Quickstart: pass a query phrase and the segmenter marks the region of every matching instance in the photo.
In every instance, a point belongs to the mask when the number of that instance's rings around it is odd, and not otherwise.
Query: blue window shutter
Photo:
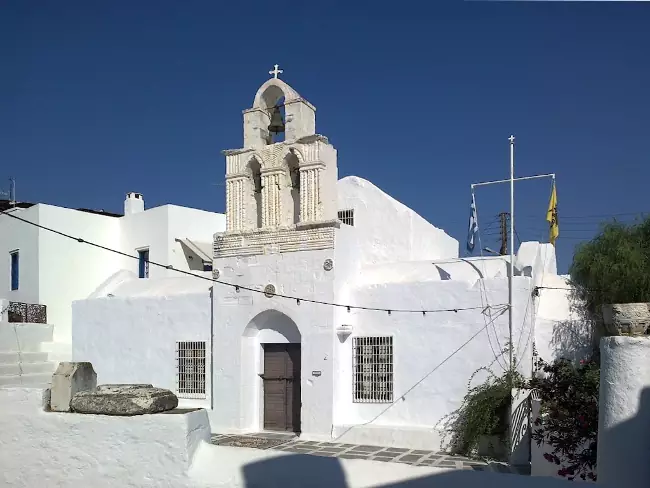
[[[11,290],[19,290],[19,252],[17,251],[11,253]]]
[[[143,250],[138,251],[139,259],[139,278],[149,278],[149,249]]]

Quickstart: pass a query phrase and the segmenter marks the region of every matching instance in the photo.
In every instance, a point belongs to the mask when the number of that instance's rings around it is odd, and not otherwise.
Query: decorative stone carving
[[[213,274],[213,278],[214,280],[218,280],[220,276],[220,272],[218,268],[214,268],[212,274]]]
[[[268,298],[270,298],[274,296],[276,292],[276,289],[274,285],[273,284],[269,284],[265,286],[264,291],[264,295]]]
[[[61,362],[53,375],[50,396],[50,407],[52,411],[59,412],[69,412],[71,408],[71,401],[75,395],[81,392],[94,390],[97,385],[97,376],[91,363],[89,362]]]
[[[335,229],[340,223],[332,222],[323,225],[300,229],[286,228],[258,230],[238,233],[216,234],[214,242],[214,258],[235,257],[241,257],[264,254],[268,246],[276,246],[278,252],[282,253],[306,250],[321,250],[334,248]]]
[[[109,415],[128,416],[157,413],[175,409],[178,405],[178,398],[171,391],[145,384],[101,385],[96,390],[79,392],[73,398],[71,404],[72,410],[79,413]]]
[[[628,303],[626,304],[607,304],[602,306],[603,323],[608,334],[616,336],[625,335],[638,336],[650,333],[650,303]]]
[[[333,268],[333,260],[328,258],[324,262],[323,267],[325,271],[331,271]]]

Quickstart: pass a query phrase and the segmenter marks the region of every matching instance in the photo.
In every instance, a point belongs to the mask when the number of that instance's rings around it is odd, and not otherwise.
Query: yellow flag
[[[553,182],[553,186],[549,204],[547,212],[546,219],[549,223],[549,238],[550,242],[554,245],[556,240],[559,235],[559,226],[557,210],[557,195],[556,191],[555,182]]]

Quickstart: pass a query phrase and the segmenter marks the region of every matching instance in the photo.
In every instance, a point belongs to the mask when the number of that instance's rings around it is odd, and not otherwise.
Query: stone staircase
[[[0,388],[20,386],[39,388],[46,388],[50,386],[53,372],[58,364],[49,360],[47,352],[42,352],[42,344],[52,341],[53,326],[48,324],[0,322]]]

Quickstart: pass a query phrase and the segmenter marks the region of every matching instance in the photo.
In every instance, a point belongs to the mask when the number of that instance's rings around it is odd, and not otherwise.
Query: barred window
[[[388,403],[393,401],[393,337],[354,337],[353,342],[353,402],[358,403]]]
[[[352,209],[345,209],[347,210],[342,210],[338,211],[338,218],[340,222],[347,225],[354,226],[354,210]]]
[[[176,346],[177,392],[178,398],[193,399],[206,399],[206,342],[177,342]]]

